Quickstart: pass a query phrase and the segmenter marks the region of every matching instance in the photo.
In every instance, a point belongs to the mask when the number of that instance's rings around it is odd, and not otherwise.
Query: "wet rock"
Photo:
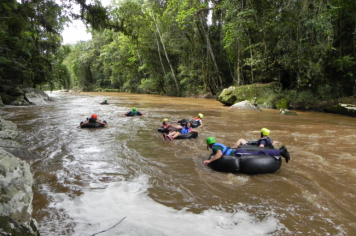
[[[21,159],[22,160],[34,160],[42,158],[37,152],[31,151],[29,150],[25,147],[19,144],[20,146],[16,148],[5,148],[3,149],[15,156]]]
[[[37,159],[41,158],[37,153],[29,150],[24,146],[20,144],[15,140],[18,136],[19,134],[17,130],[17,126],[14,122],[8,121],[4,119],[0,116],[0,147],[4,148],[6,151],[23,160],[28,160]]]
[[[0,235],[39,235],[36,221],[32,217],[32,205],[33,193],[32,191],[34,182],[33,179],[29,164],[19,158],[28,159],[39,158],[39,155],[30,151],[15,140],[18,136],[17,124],[6,120],[0,116],[0,192]]]
[[[236,103],[230,107],[228,108],[231,109],[243,109],[247,110],[262,111],[260,108],[246,100],[247,101],[244,101]]]
[[[274,107],[273,99],[277,93],[281,90],[282,86],[280,83],[275,82],[267,84],[256,84],[240,86],[232,86],[222,91],[216,99],[226,105],[232,105],[239,102],[247,100],[253,104],[257,104],[261,107],[271,108]]]
[[[7,152],[2,148],[0,148],[0,187],[1,191],[0,200],[0,214],[8,217],[27,228],[31,233],[35,234],[31,226],[33,223],[32,215],[33,185],[34,183],[32,173],[30,172],[30,168],[29,164],[23,161],[18,158]]]
[[[32,88],[25,88],[24,90],[23,88],[25,98],[28,102],[29,103],[35,105],[41,104],[45,104],[49,101],[53,101],[52,100],[45,92]]]
[[[336,105],[329,107],[325,109],[327,112],[339,114],[355,117],[356,117],[356,105],[352,104],[340,104]]]
[[[285,115],[296,116],[298,115],[296,112],[288,110],[289,109],[280,109],[279,112],[281,115]]]
[[[13,96],[17,96],[22,95],[24,94],[23,90],[18,87],[13,87],[15,88],[9,89],[9,94]]]
[[[1,104],[12,105],[18,106],[19,105],[23,106],[24,105],[29,105],[44,104],[52,100],[45,92],[32,88],[26,88],[22,89],[18,87],[17,87],[4,91],[0,94],[1,98]]]
[[[20,224],[9,217],[4,215],[0,215],[0,235],[23,236],[38,236],[40,235],[37,229],[37,224],[35,221],[31,221],[30,225],[31,229],[26,226],[27,225]]]
[[[0,99],[0,106],[4,106],[1,96]]]

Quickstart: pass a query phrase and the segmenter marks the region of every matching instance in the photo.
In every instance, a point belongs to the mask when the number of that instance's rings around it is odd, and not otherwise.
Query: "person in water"
[[[100,103],[103,104],[109,104],[107,101],[107,99],[105,99],[104,102]]]
[[[98,123],[103,125],[107,125],[107,123],[103,122],[102,122],[99,120],[97,115],[95,114],[94,114],[90,117],[92,118],[88,118],[87,121],[83,122],[84,123],[81,123],[79,127],[80,127],[89,123]]]
[[[270,132],[271,131],[266,128],[262,128],[261,130],[260,139],[256,141],[250,141],[248,142],[244,139],[240,139],[236,142],[232,148],[237,148],[241,146],[239,145],[256,145],[260,147],[270,147],[274,145],[279,143],[278,141],[274,141],[272,142],[269,136]]]
[[[192,129],[191,124],[191,123],[189,120],[184,127],[179,131],[173,131],[168,134],[167,136],[167,134],[163,134],[163,136],[165,139],[169,139],[172,140],[180,135],[185,134],[187,134],[189,132],[199,132],[196,130]]]
[[[197,117],[193,118],[190,122],[191,122],[195,123],[192,125],[195,127],[199,126],[203,126],[203,114],[201,113],[199,113]],[[184,119],[176,121],[176,123],[182,124],[186,124],[186,122],[190,121],[187,119]]]
[[[145,113],[142,113],[136,110],[138,109],[135,107],[133,107],[132,110],[124,114],[125,115],[127,116],[130,115],[128,116],[133,115],[137,115],[142,116],[140,115],[145,115]]]
[[[168,119],[166,118],[165,118],[161,121],[163,122],[161,128],[169,130],[177,129],[181,127],[170,124]]]
[[[198,116],[193,119],[195,121],[199,124],[200,124],[201,128],[203,125],[203,114],[201,113],[199,113]]]
[[[209,136],[206,140],[207,145],[207,149],[211,148],[214,156],[209,160],[205,160],[204,159],[203,164],[208,165],[212,162],[217,160],[221,158],[224,155],[234,155],[238,156],[255,155],[266,155],[277,156],[281,156],[285,158],[287,163],[288,163],[290,159],[290,155],[288,151],[285,146],[282,146],[279,150],[275,149],[269,149],[254,151],[249,151],[242,149],[237,149],[235,150],[222,144],[218,143],[216,143],[214,138]]]

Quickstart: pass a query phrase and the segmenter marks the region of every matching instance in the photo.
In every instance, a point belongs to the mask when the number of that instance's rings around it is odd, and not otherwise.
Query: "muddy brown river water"
[[[356,235],[356,119],[339,115],[297,111],[299,116],[281,116],[275,109],[265,109],[261,112],[233,110],[214,100],[119,93],[84,93],[77,95],[55,92],[48,94],[56,100],[46,105],[26,107],[7,107],[0,110],[3,116],[17,124],[20,131],[20,142],[40,154],[44,158],[30,163],[36,181],[35,188],[33,217],[38,220],[41,235],[89,235],[108,230],[98,235],[253,235]],[[283,160],[281,169],[277,173],[253,176],[215,172],[201,163],[211,153],[206,150],[205,138],[212,136],[219,142],[229,146],[241,138],[256,140],[263,126],[271,130],[271,139],[279,141],[289,149],[292,159],[288,164]],[[204,113],[204,126],[199,129],[198,139],[165,141],[157,131],[163,118],[173,120],[196,117],[198,113]],[[94,113],[109,123],[108,127],[99,129],[78,129],[79,122]],[[147,115],[140,117],[127,117],[121,115],[135,106]],[[108,99],[110,105],[99,105],[104,99]]]

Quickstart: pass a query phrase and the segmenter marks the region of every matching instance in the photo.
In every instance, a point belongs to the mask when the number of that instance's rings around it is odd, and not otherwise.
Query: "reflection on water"
[[[9,107],[2,110],[2,115],[16,123],[21,131],[20,141],[43,156],[42,160],[33,161],[32,166],[36,181],[34,201],[34,216],[39,223],[42,235],[90,235],[109,228],[125,218],[117,227],[99,235],[297,235],[356,235],[355,196],[356,159],[355,154],[356,135],[354,131],[356,126],[354,118],[330,114],[298,111],[299,116],[280,116],[277,110],[265,109],[261,112],[230,110],[215,100],[115,93],[91,93],[76,95],[61,93],[51,93],[58,100],[47,105],[27,107]],[[292,158],[287,165],[284,161],[278,173],[252,176],[214,172],[201,163],[209,154],[204,141],[207,137],[214,136],[217,141],[231,146],[240,138],[256,140],[262,127],[271,129],[271,138],[287,146]],[[164,117],[172,120],[195,117],[200,112],[204,114],[204,127],[199,128],[199,137],[194,140],[165,141],[157,130]],[[98,114],[99,118],[108,121],[109,127],[100,129],[77,129],[80,122],[93,113]],[[127,117],[122,115],[134,106],[146,114],[142,117]],[[98,105],[106,97],[111,105]]]

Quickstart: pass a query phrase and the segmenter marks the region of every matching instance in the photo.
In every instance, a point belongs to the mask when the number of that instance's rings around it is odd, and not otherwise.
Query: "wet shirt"
[[[212,147],[212,151],[214,155],[218,152],[219,149],[224,155],[231,155],[233,150],[231,148],[230,152],[228,149],[227,152],[225,154],[223,153],[224,149],[224,146],[221,144],[216,144]],[[226,145],[225,147],[227,148]]]

